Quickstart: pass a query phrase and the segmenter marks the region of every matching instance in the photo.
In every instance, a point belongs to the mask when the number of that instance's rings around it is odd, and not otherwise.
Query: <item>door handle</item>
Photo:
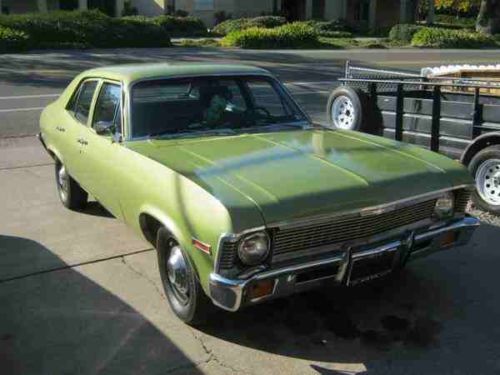
[[[82,138],[80,138],[76,141],[82,145],[88,145],[88,142],[84,139]]]
[[[66,129],[60,126],[58,126],[57,125],[56,130],[60,132],[65,132]]]

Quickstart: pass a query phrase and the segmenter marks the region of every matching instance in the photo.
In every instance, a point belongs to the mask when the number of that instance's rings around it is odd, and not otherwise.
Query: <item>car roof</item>
[[[110,66],[92,69],[82,73],[87,78],[94,77],[120,81],[126,84],[145,79],[164,78],[170,78],[178,76],[193,76],[216,75],[242,75],[251,74],[270,75],[269,71],[259,68],[250,66],[240,65],[208,64],[202,64],[184,63],[180,64],[160,63],[148,63],[146,64],[129,64]]]

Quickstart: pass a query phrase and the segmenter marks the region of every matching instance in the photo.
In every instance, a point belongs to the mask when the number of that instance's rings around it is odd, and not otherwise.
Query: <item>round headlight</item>
[[[238,247],[238,255],[241,261],[246,265],[252,266],[260,264],[267,257],[269,253],[269,239],[268,235],[264,232],[260,232],[249,235],[243,239],[240,243]]]
[[[435,207],[435,216],[440,219],[446,218],[452,216],[454,211],[454,194],[450,192],[449,192],[437,199]]]

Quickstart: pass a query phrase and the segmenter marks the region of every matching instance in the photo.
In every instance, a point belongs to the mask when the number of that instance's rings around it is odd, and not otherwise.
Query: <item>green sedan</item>
[[[280,82],[265,70],[252,67],[229,65],[191,65],[148,64],[115,66],[86,71],[74,79],[60,97],[42,112],[40,140],[55,161],[55,181],[61,201],[68,209],[83,210],[90,195],[157,248],[159,270],[170,306],[178,317],[189,324],[200,323],[214,305],[234,312],[245,306],[314,288],[335,285],[352,286],[386,276],[404,267],[407,262],[434,252],[467,243],[479,222],[464,212],[474,183],[468,173],[458,162],[414,146],[356,132],[326,129],[312,123]]]

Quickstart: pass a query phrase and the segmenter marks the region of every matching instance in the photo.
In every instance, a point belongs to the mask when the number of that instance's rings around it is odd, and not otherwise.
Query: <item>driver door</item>
[[[98,89],[98,95],[93,110],[89,127],[82,130],[81,137],[83,142],[82,151],[82,183],[90,188],[92,195],[107,209],[116,217],[122,217],[121,212],[118,185],[123,182],[117,180],[123,159],[120,155],[124,152],[123,147],[116,140],[122,133],[122,88],[119,82],[103,81]]]

